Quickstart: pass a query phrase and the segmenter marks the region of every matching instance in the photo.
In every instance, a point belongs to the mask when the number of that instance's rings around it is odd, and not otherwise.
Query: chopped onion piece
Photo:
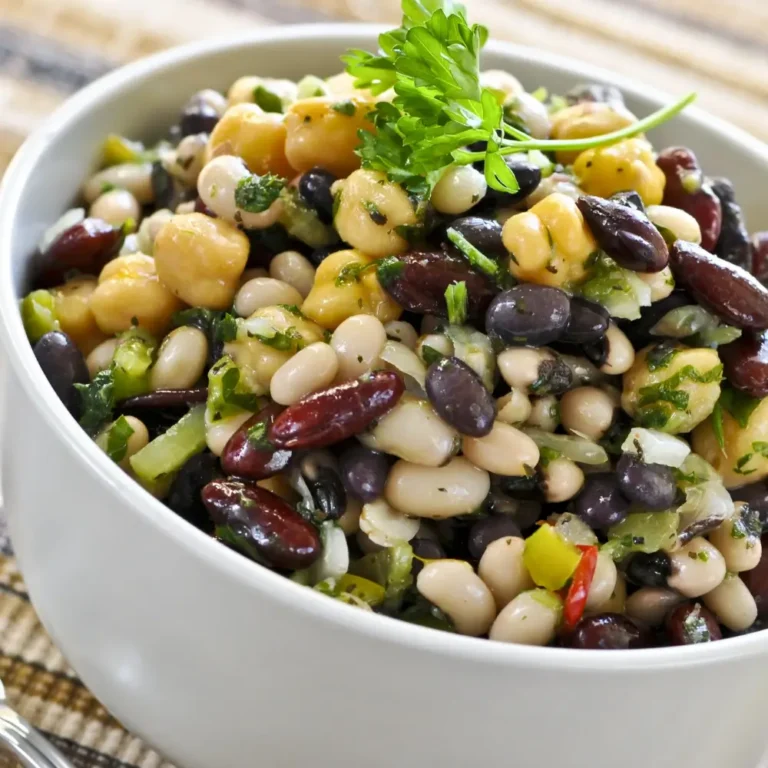
[[[423,391],[426,375],[426,367],[417,354],[403,343],[389,340],[385,344],[380,356],[381,360],[401,373],[415,380]]]
[[[599,445],[583,437],[548,433],[538,429],[531,428],[523,430],[532,438],[539,448],[545,447],[557,451],[565,457],[577,463],[592,465],[602,465],[608,463],[609,459],[606,450]]]
[[[558,516],[554,527],[563,539],[577,545],[594,545],[598,543],[598,539],[594,532],[583,520],[573,513],[567,512]]]
[[[640,455],[643,462],[650,464],[660,464],[676,468],[680,467],[691,452],[690,448],[686,442],[679,438],[655,430],[636,427],[632,429],[621,447],[624,453]]]
[[[320,535],[323,547],[321,557],[309,567],[309,583],[313,585],[328,578],[337,579],[348,571],[350,560],[346,536],[340,527],[330,520],[320,524]]]
[[[455,356],[475,371],[489,391],[493,391],[495,385],[496,357],[490,340],[488,336],[468,326],[449,325],[445,330],[445,334],[453,343]]]
[[[716,327],[719,323],[718,319],[704,308],[697,305],[685,305],[674,309],[663,316],[649,332],[654,335],[682,339],[704,330]]]

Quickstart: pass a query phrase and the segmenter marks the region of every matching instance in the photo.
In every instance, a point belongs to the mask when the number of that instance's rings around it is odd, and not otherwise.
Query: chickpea
[[[615,401],[607,392],[592,386],[577,388],[569,391],[564,394],[560,403],[560,412],[563,425],[567,432],[585,437],[594,441],[599,441],[608,430],[614,421],[615,411]]]
[[[671,269],[667,266],[659,272],[653,273],[635,273],[637,277],[650,287],[651,293],[650,298],[652,303],[654,303],[668,297],[673,291],[675,287],[675,281]]]
[[[176,150],[168,153],[162,159],[163,168],[175,178],[187,186],[194,187],[204,164],[208,137],[205,133],[185,136],[180,142]]]
[[[183,202],[176,206],[174,213],[177,214],[186,214],[195,212],[196,206],[196,200],[189,201]]]
[[[279,253],[272,258],[269,265],[269,272],[271,277],[282,281],[295,289],[301,295],[302,300],[308,296],[314,283],[315,269],[309,260],[300,253],[290,250]]]
[[[664,173],[656,166],[651,146],[645,139],[633,138],[595,149],[586,150],[579,155],[574,164],[573,169],[575,175],[579,180],[579,185],[586,193],[607,198],[618,192],[632,190],[637,191],[646,206],[657,205],[662,202],[665,183]]]
[[[585,481],[584,473],[579,466],[569,459],[560,457],[550,460],[542,469],[543,483],[545,498],[549,503],[558,503],[570,500],[581,490]]]
[[[529,393],[531,385],[539,379],[541,366],[555,359],[555,354],[548,349],[540,348],[514,347],[505,350],[498,356],[497,362],[501,375],[509,386],[523,393]]]
[[[562,601],[559,596],[544,589],[533,589],[520,594],[507,604],[495,620],[489,634],[491,640],[527,645],[545,646],[555,639],[556,630],[562,615]]]
[[[461,634],[472,636],[479,636],[486,633],[496,617],[496,608],[493,596],[487,586],[474,572],[470,564],[465,561],[442,559],[428,563],[419,573],[416,582],[419,593],[445,613],[452,621],[457,631]]]
[[[399,541],[409,541],[415,537],[419,529],[420,521],[414,518],[409,518],[394,509],[383,499],[378,500],[363,505],[359,521],[360,530],[375,544],[385,547],[393,546]]]
[[[528,134],[537,139],[549,139],[551,130],[551,121],[547,107],[532,95],[525,92],[517,93],[506,105],[507,111],[512,113],[518,123],[522,124]]]
[[[142,220],[137,233],[136,242],[138,252],[144,253],[148,255],[153,256],[154,242],[160,229],[175,215],[168,209],[161,209]]]
[[[105,339],[104,334],[99,328],[90,305],[91,298],[97,287],[97,279],[90,277],[76,277],[53,290],[56,314],[59,321],[60,329],[72,339],[83,354],[87,355]]]
[[[256,89],[260,87],[277,96],[280,100],[284,108],[291,104],[297,97],[298,88],[296,83],[286,79],[264,78],[253,76],[244,76],[235,81],[231,86],[227,94],[227,101],[230,106],[245,103],[255,103]]]
[[[441,467],[457,452],[459,436],[455,430],[439,418],[429,402],[405,393],[392,410],[379,420],[373,429],[369,432],[358,435],[359,441],[369,448],[392,455],[414,464],[430,467]]]
[[[371,370],[382,351],[387,340],[385,329],[381,322],[375,317],[371,315],[355,315],[343,321],[335,330],[331,338],[331,345],[336,352],[339,362],[338,381],[349,381],[358,377]]]
[[[120,256],[106,264],[100,274],[97,286],[90,298],[90,308],[101,331],[107,334],[115,334],[131,329],[137,319],[140,327],[155,335],[161,335],[170,326],[172,315],[183,307],[182,302],[159,280],[154,258],[140,253]]]
[[[135,197],[128,191],[124,189],[114,189],[100,195],[91,205],[88,216],[101,219],[115,227],[122,226],[127,222],[137,223],[141,217],[141,208]]]
[[[312,289],[302,305],[302,310],[306,316],[328,329],[334,330],[346,319],[362,313],[373,315],[383,323],[398,319],[402,310],[379,284],[375,269],[366,269],[356,277],[346,280],[342,274],[342,270],[359,269],[372,263],[373,258],[356,250],[343,250],[332,254],[324,260],[317,269]]]
[[[753,532],[749,531],[742,520],[742,515],[746,505],[742,502],[735,502],[735,518],[726,520],[716,529],[709,534],[709,540],[722,554],[728,571],[732,573],[738,573],[754,569],[760,562],[762,554],[762,546],[760,536]]]
[[[328,387],[332,384],[338,369],[338,360],[332,347],[324,342],[317,342],[298,351],[296,355],[282,365],[274,374],[270,383],[270,395],[275,402],[284,405],[292,405],[308,395]]]
[[[523,562],[523,555],[525,543],[522,538],[509,536],[498,539],[490,543],[486,548],[478,565],[478,574],[489,588],[494,597],[499,612],[512,600],[522,592],[533,589],[535,585]]]
[[[487,183],[483,174],[470,165],[449,167],[443,174],[433,190],[431,197],[431,203],[438,212],[446,214],[457,215],[464,213],[473,207],[485,197],[487,190]]]
[[[396,228],[403,225],[416,225],[418,222],[414,205],[403,188],[392,182],[381,172],[368,170],[357,170],[342,182],[337,182],[340,192],[334,184],[334,193],[340,196],[334,222],[341,239],[368,255],[375,258],[402,253],[409,247],[407,240],[397,233]]]
[[[410,323],[403,321],[390,321],[385,327],[387,337],[395,341],[400,342],[412,350],[416,350],[418,340],[418,336],[416,331]]]
[[[552,119],[552,130],[551,135],[553,139],[565,140],[591,138],[614,132],[637,122],[637,118],[622,105],[599,102],[581,102],[557,112]],[[558,162],[564,165],[572,164],[579,155],[579,151],[558,151],[556,154]]]
[[[689,542],[670,554],[670,561],[672,569],[672,574],[667,580],[670,587],[686,597],[695,598],[707,594],[721,584],[726,574],[726,567],[724,559],[720,552],[703,537],[695,537]]]
[[[594,575],[588,591],[586,606],[586,611],[602,612],[604,607],[611,599],[615,589],[618,577],[618,572],[615,564],[610,554],[600,551],[598,555]]]
[[[287,132],[285,151],[288,159],[297,172],[302,173],[316,166],[321,166],[340,178],[346,177],[360,167],[360,158],[355,152],[360,143],[359,130],[371,130],[372,126],[366,117],[373,107],[373,103],[364,98],[364,94],[357,92],[342,101],[334,97],[309,98],[297,101],[287,110],[285,121]]]
[[[753,625],[758,615],[758,610],[755,599],[743,581],[738,575],[728,573],[719,586],[703,596],[702,601],[716,616],[719,622],[734,632],[744,631]]]
[[[163,283],[177,296],[190,305],[215,309],[225,309],[231,306],[238,286],[238,282],[247,262],[249,253],[249,241],[245,235],[228,222],[197,213],[183,215],[177,215],[162,227],[156,238],[154,250],[158,274]]]
[[[560,412],[558,400],[555,396],[549,395],[550,396],[536,397],[531,402],[531,412],[526,422],[527,426],[534,427],[546,432],[554,433],[557,429],[560,423]]]
[[[574,200],[578,200],[579,197],[583,195],[583,191],[577,186],[576,181],[572,175],[564,172],[556,172],[541,180],[537,187],[524,201],[525,207],[529,209],[553,193],[561,194]]]
[[[512,100],[513,97],[524,93],[524,88],[518,79],[512,75],[502,70],[485,70],[480,73],[480,83],[481,87],[490,89],[497,95],[499,102],[502,106]]]
[[[234,155],[241,158],[252,173],[260,175],[271,173],[291,179],[296,173],[286,157],[286,124],[282,114],[266,113],[254,104],[238,104],[228,108],[213,130],[206,148],[205,163],[220,155]]]
[[[605,336],[608,343],[608,352],[607,359],[600,368],[600,372],[610,375],[618,375],[623,374],[631,369],[635,361],[635,351],[632,344],[624,333],[615,323],[611,322]]]
[[[526,422],[530,416],[532,411],[531,399],[519,389],[513,388],[509,393],[497,399],[497,419],[507,424],[516,425]]]
[[[671,609],[685,601],[684,597],[669,589],[652,587],[642,587],[627,598],[626,605],[626,612],[629,617],[640,621],[651,627],[661,626]]]
[[[394,507],[405,514],[422,518],[442,519],[470,513],[478,508],[487,495],[490,488],[490,478],[487,472],[477,467],[462,457],[454,457],[447,464],[438,468],[426,467],[402,460],[398,461],[390,471],[385,489],[385,499]]]
[[[694,451],[712,465],[721,477],[727,489],[738,487],[745,484],[758,482],[768,477],[768,452],[757,450],[768,441],[768,398],[764,398],[750,416],[746,426],[742,427],[726,409],[722,409],[722,417],[724,444],[722,450],[714,432],[712,418],[707,419],[694,430],[692,444]]]
[[[207,410],[206,411],[205,417],[206,439],[206,443],[210,451],[217,456],[221,456],[227,443],[232,436],[253,414],[247,411],[242,413],[237,414],[227,419],[222,419],[215,421],[210,420]]]
[[[625,373],[623,381],[622,407],[641,426],[652,427],[671,434],[687,433],[710,415],[720,395],[720,373],[722,369],[716,350],[704,348],[690,348],[679,346],[674,349],[666,362],[650,371],[648,355],[653,346],[639,352],[630,370]],[[681,396],[688,400],[684,407],[679,407],[662,392],[658,394],[660,385],[677,393],[678,403]],[[711,451],[702,455],[715,458]],[[696,379],[703,378],[703,382]]]
[[[154,391],[164,389],[187,389],[193,387],[203,374],[208,354],[208,342],[205,334],[198,329],[190,326],[182,326],[168,334],[159,348],[156,361],[150,372],[150,388]]]
[[[447,356],[453,356],[454,352],[454,347],[453,343],[448,337],[443,334],[437,333],[432,333],[421,336],[418,340],[416,347],[417,353],[424,363],[427,364],[427,357],[424,350],[428,347],[442,355]]]
[[[96,173],[88,179],[82,190],[83,197],[90,206],[102,193],[105,187],[126,190],[131,193],[140,205],[148,204],[154,200],[154,193],[151,180],[152,172],[152,163],[127,163],[108,167]]]
[[[538,464],[540,456],[536,443],[524,433],[512,426],[496,420],[489,435],[480,438],[462,437],[462,451],[464,456],[476,466],[495,474],[506,476],[524,476]]]
[[[110,367],[119,341],[117,338],[110,338],[97,345],[88,355],[86,359],[86,364],[88,368],[91,379],[95,377],[97,373]]]
[[[697,220],[683,209],[665,205],[651,205],[646,208],[646,215],[654,225],[669,231],[675,240],[683,240],[699,244],[701,243],[701,230]]]
[[[513,256],[509,262],[509,271],[513,276],[522,281],[557,287],[580,282],[586,275],[586,263],[597,246],[574,200],[556,192],[535,205],[528,211],[514,215],[503,226],[502,235],[504,246]]]
[[[235,296],[234,305],[235,312],[241,317],[249,317],[259,308],[282,304],[300,306],[303,299],[301,294],[291,285],[280,280],[269,277],[255,277],[242,285]]]

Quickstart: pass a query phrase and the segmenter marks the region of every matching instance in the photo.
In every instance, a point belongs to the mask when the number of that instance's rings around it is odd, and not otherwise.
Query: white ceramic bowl
[[[361,612],[300,587],[226,549],[184,522],[120,472],[80,429],[52,393],[33,356],[17,312],[16,299],[25,292],[28,260],[42,231],[72,202],[108,131],[149,139],[162,134],[189,95],[203,86],[224,88],[242,73],[297,77],[309,72],[327,75],[339,70],[338,55],[348,47],[375,47],[375,28],[316,26],[277,29],[244,38],[191,45],[141,61],[107,76],[75,96],[22,148],[6,175],[0,198],[0,315],[10,377],[3,468],[3,489],[16,551],[35,606],[57,644],[94,693],[125,724],[185,768],[419,767],[481,768],[754,768],[768,738],[764,720],[768,705],[768,631],[705,646],[614,653],[511,646],[441,633]],[[692,109],[651,136],[658,147],[680,142],[694,148],[708,172],[732,177],[752,228],[768,227],[764,193],[768,170],[768,148],[729,125]],[[645,114],[670,99],[605,72],[534,50],[492,43],[485,49],[484,66],[512,70],[528,88],[543,85],[558,93],[583,80],[610,82],[622,88],[636,113]]]

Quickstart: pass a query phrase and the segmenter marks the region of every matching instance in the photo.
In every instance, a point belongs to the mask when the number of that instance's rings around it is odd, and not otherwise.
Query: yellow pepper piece
[[[509,262],[509,270],[518,280],[556,287],[572,285],[582,281],[586,276],[585,264],[597,246],[574,200],[560,193],[554,193],[547,196],[528,211],[514,215],[505,222],[502,232],[503,244],[512,256]]]
[[[607,198],[618,192],[634,190],[639,194],[645,205],[657,205],[662,202],[665,183],[664,173],[656,165],[651,146],[645,139],[633,138],[612,145],[584,151],[579,155],[572,168],[579,181],[580,187],[588,194]]]
[[[403,310],[381,286],[377,277],[373,259],[357,250],[351,249],[336,252],[327,257],[318,267],[312,288],[301,307],[303,314],[324,328],[333,330],[345,320],[355,315],[368,314],[375,316],[383,323],[398,319]]]
[[[544,523],[536,532],[526,539],[524,548],[523,561],[532,579],[537,585],[553,591],[561,589],[572,576],[581,558],[581,553],[577,547],[564,539],[560,535],[553,526]]]

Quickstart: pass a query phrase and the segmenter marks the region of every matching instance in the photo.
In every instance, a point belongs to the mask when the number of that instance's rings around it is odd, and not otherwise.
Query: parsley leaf
[[[259,85],[254,88],[253,95],[254,101],[264,112],[273,113],[283,113],[283,107],[282,101],[279,96],[262,85]]]
[[[124,459],[127,453],[128,443],[129,438],[134,434],[134,430],[125,417],[121,415],[110,427],[108,432],[106,452],[113,461],[118,463]]]
[[[714,435],[721,451],[725,452],[725,442],[723,418],[723,410],[721,400],[718,400],[714,408],[711,416],[712,420],[712,427]]]
[[[356,112],[356,105],[350,99],[345,101],[339,102],[331,105],[331,109],[341,114],[348,116],[354,116]]]
[[[269,173],[262,176],[254,175],[242,179],[238,184],[235,191],[235,202],[238,208],[251,213],[260,213],[266,211],[279,196],[285,185],[285,180],[279,176]]]
[[[427,366],[444,358],[444,355],[434,348],[425,344],[421,348],[421,355],[424,361]]]
[[[257,339],[264,344],[280,351],[291,351],[302,348],[303,344],[303,338],[301,334],[295,327],[292,326],[284,331],[275,330],[273,335],[262,334],[249,331],[247,336]]]
[[[373,201],[367,200],[363,200],[361,204],[368,214],[374,224],[382,226],[387,224],[388,219],[386,215],[382,213],[378,206]]]
[[[742,429],[747,427],[752,414],[760,404],[762,400],[750,396],[745,393],[730,387],[727,387],[722,390],[718,405],[719,403],[738,423]]]
[[[93,435],[103,423],[111,418],[115,403],[113,371],[109,368],[100,372],[87,384],[74,384],[80,395],[82,412],[80,424],[86,432]]]
[[[499,278],[499,266],[495,261],[486,256],[466,239],[459,231],[453,228],[448,228],[446,234],[448,238],[470,262],[471,266],[482,272],[493,279]]]
[[[248,442],[255,448],[259,450],[269,450],[272,446],[267,437],[268,431],[268,425],[266,421],[259,421],[248,429],[247,436]]]
[[[463,325],[466,321],[467,317],[468,295],[465,281],[461,281],[450,285],[446,288],[445,295],[449,323],[453,325]]]
[[[239,369],[232,358],[224,355],[208,372],[208,388],[207,409],[211,421],[218,421],[232,416],[244,410],[257,411],[259,402],[258,397],[249,390],[241,379],[241,374]]]

